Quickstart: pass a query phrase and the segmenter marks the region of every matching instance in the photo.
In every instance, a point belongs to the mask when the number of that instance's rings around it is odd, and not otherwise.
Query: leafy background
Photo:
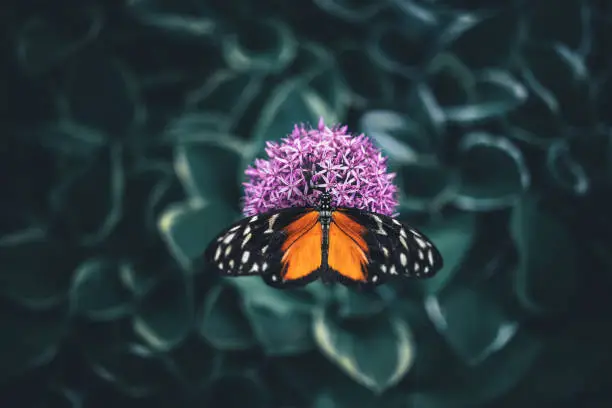
[[[231,0],[109,0],[13,1],[1,9],[2,45],[0,166],[2,177],[0,256],[0,406],[5,407],[276,407],[280,408],[405,407],[609,407],[612,386],[610,316],[612,280],[612,164],[611,69],[612,8],[609,1],[551,0],[526,1],[362,0]],[[316,122],[320,116],[372,136],[390,158],[401,187],[401,218],[423,229],[438,244],[447,264],[438,277],[429,281],[382,287],[371,295],[317,285],[285,292],[267,288],[259,279],[222,280],[200,266],[198,257],[213,234],[239,216],[241,172],[261,151],[264,141],[282,138],[296,122]]]

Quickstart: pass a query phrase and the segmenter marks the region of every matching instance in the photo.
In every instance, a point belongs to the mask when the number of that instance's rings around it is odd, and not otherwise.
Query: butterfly
[[[214,238],[205,252],[205,260],[225,276],[233,277],[259,275],[268,285],[278,288],[299,287],[318,279],[326,283],[337,282],[350,286],[374,287],[392,279],[410,277],[425,278],[434,276],[443,266],[443,260],[438,250],[425,235],[394,218],[373,212],[353,208],[333,207],[331,194],[324,191],[319,197],[316,205],[312,207],[290,207],[244,218],[231,226]]]

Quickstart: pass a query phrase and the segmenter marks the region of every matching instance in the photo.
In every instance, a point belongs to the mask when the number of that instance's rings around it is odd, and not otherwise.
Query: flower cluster
[[[254,164],[245,171],[248,181],[244,183],[245,192],[243,213],[247,216],[263,213],[271,210],[297,206],[305,206],[315,204],[320,193],[315,187],[326,190],[333,196],[334,206],[356,208],[393,216],[398,205],[397,188],[392,182],[396,174],[388,172],[386,159],[365,134],[355,136],[347,132],[347,126],[326,127],[321,118],[317,129],[296,125],[291,134],[279,143],[267,142],[266,152],[269,159],[256,159]]]

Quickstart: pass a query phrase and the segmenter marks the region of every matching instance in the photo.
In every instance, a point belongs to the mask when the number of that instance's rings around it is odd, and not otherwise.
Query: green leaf
[[[50,390],[46,393],[41,396],[42,404],[50,407],[57,408],[79,408],[82,406],[80,396],[77,392],[68,389],[60,388],[55,388]]]
[[[50,196],[50,205],[52,212],[58,223],[72,234],[84,245],[89,246],[95,245],[108,238],[115,230],[122,219],[125,190],[125,170],[124,165],[125,155],[122,147],[118,145],[113,145],[98,156],[79,165],[77,169],[70,169],[59,184],[53,190]]]
[[[338,123],[337,115],[326,101],[316,92],[307,86],[302,79],[290,79],[277,86],[265,103],[253,131],[254,152],[256,156],[264,147],[266,141],[277,141],[291,133],[295,124],[306,123],[316,126],[320,117],[323,117],[327,124]],[[247,163],[251,161],[252,157],[248,157]]]
[[[191,335],[183,342],[168,353],[171,360],[174,375],[183,383],[198,388],[206,384],[211,378],[218,367],[219,358],[219,354],[214,350],[201,338],[195,335]]]
[[[556,42],[565,44],[569,48],[578,50],[583,46],[586,36],[593,35],[588,32],[591,30],[590,22],[582,17],[585,13],[596,12],[594,9],[590,9],[590,4],[575,0],[567,1],[560,3],[548,0],[534,4],[530,20],[529,29],[529,37],[535,42]]]
[[[59,12],[61,16],[54,18],[44,13],[37,13],[21,24],[17,37],[16,52],[21,67],[30,74],[37,75],[43,74],[63,63],[70,57],[97,38],[103,26],[104,15],[101,8],[88,5],[84,7],[77,7],[77,12],[72,8],[70,13]],[[65,31],[64,24],[68,24],[74,29]]]
[[[310,407],[318,407],[318,403],[340,408],[348,407],[373,408],[383,406],[377,394],[357,383],[320,352],[314,351],[300,355],[276,359],[275,365],[280,381],[279,386],[288,390],[287,394],[291,399],[287,402],[287,406],[307,406],[306,401],[312,402]]]
[[[400,212],[426,212],[435,211],[451,201],[457,188],[458,178],[452,170],[436,163],[417,162],[407,164],[398,166],[390,166],[390,169],[397,173],[397,183],[400,187]]]
[[[542,349],[542,344],[539,339],[531,335],[525,330],[519,329],[507,345],[485,360],[474,366],[466,367],[462,365],[454,367],[447,365],[444,380],[425,389],[418,390],[410,395],[408,399],[409,406],[421,408],[439,408],[497,406],[494,401],[512,391],[531,368]]]
[[[221,350],[239,350],[250,349],[255,343],[252,331],[249,325],[240,306],[240,299],[237,295],[234,289],[226,285],[219,285],[210,290],[207,295],[203,306],[199,320],[199,329],[200,335],[204,338],[214,347]]]
[[[217,379],[209,384],[207,396],[202,401],[197,404],[198,406],[209,407],[242,407],[247,406],[255,408],[266,408],[272,405],[263,385],[257,377],[252,375],[236,374],[234,375],[227,375]]]
[[[421,227],[422,232],[431,240],[442,255],[444,266],[434,277],[417,282],[420,288],[427,295],[439,292],[447,286],[461,266],[466,255],[474,243],[476,231],[476,216],[471,213],[460,213],[452,216],[433,221],[428,224]]]
[[[324,11],[336,17],[354,23],[356,23],[368,21],[375,17],[382,8],[384,8],[384,5],[377,2],[352,2],[333,0],[315,0],[314,3]]]
[[[397,112],[381,110],[374,110],[365,113],[362,117],[360,126],[363,132],[373,139],[387,157],[394,162],[400,164],[406,164],[413,163],[417,161],[426,161],[433,162],[435,159],[435,152],[433,140],[422,127],[421,125],[407,117]]]
[[[452,286],[434,296],[428,296],[425,300],[425,308],[432,323],[459,357],[467,364],[473,366],[478,365],[503,348],[509,343],[519,330],[519,323],[507,317],[500,307],[488,293],[466,287]]]
[[[295,57],[298,43],[292,32],[290,27],[281,20],[276,19],[254,20],[243,20],[241,28],[238,32],[224,37],[222,44],[222,51],[224,59],[230,68],[236,71],[259,71],[276,73],[285,69]]]
[[[531,313],[538,314],[545,314],[553,312],[561,312],[565,310],[575,291],[579,266],[576,244],[576,238],[563,222],[542,206],[537,196],[531,194],[525,196],[515,208],[511,222],[511,233],[518,248],[520,260],[518,269],[514,277],[515,290],[520,304]]]
[[[264,92],[265,80],[265,75],[258,72],[238,72],[230,70],[221,70],[208,77],[203,85],[192,91],[187,96],[187,106],[196,111],[188,116],[204,114],[223,119],[223,123],[218,129],[222,131],[228,131],[235,128],[249,107],[260,93]],[[224,138],[220,138],[221,143]]]
[[[74,313],[88,317],[93,320],[113,320],[124,316],[131,311],[131,298],[130,293],[123,285],[120,277],[121,269],[127,266],[118,261],[99,257],[86,260],[78,267],[74,275],[70,292],[71,306]]]
[[[142,103],[136,81],[127,67],[112,57],[99,53],[98,48],[79,54],[79,58],[71,60],[67,70],[68,74],[65,91],[66,100],[71,118],[90,127],[104,131],[110,136],[116,138],[122,138],[126,133],[138,129],[146,119],[145,105]]]
[[[495,66],[504,66],[508,63],[518,44],[519,38],[519,22],[518,14],[497,12],[499,13],[480,13],[480,15],[458,21],[447,28],[446,37],[449,44],[449,50],[471,68],[480,69]]]
[[[240,152],[231,144],[231,139],[226,139],[224,134],[213,134],[218,142],[213,141],[201,143],[188,143],[182,144],[175,150],[175,170],[185,189],[191,197],[205,200],[214,199],[225,202],[229,206],[236,207],[240,199],[239,182],[243,177],[237,173],[241,158]],[[197,135],[203,138],[205,135]]]
[[[235,285],[241,293],[243,310],[248,319],[257,340],[268,355],[290,355],[304,352],[314,348],[311,332],[311,314],[312,306],[316,300],[314,296],[304,289],[288,290],[281,291],[266,285],[260,277],[243,277],[229,279]]]
[[[440,53],[433,58],[429,63],[426,70],[427,74],[427,84],[445,120],[446,120],[444,113],[445,108],[466,104],[475,97],[474,90],[476,80],[474,75],[465,64],[454,55],[449,53]]]
[[[419,75],[419,68],[429,56],[428,47],[429,42],[427,37],[432,34],[424,30],[415,29],[409,25],[405,24],[380,24],[373,28],[370,36],[370,40],[366,44],[366,48],[371,59],[387,72],[393,73],[408,79],[413,79]],[[372,6],[381,4],[373,2],[368,2]]]
[[[109,141],[109,138],[104,133],[99,131],[68,120],[62,119],[62,120],[48,124],[42,127],[35,132],[36,137],[40,144],[51,151],[64,157],[71,159],[80,159],[92,157],[100,153]]]
[[[157,350],[166,351],[174,347],[186,338],[192,328],[194,321],[194,301],[190,279],[178,274],[159,282],[147,293],[140,300],[136,310],[133,323],[135,332],[151,347]]]
[[[218,25],[212,15],[192,15],[192,13],[186,13],[176,9],[170,4],[153,1],[138,1],[127,3],[125,6],[141,23],[160,30],[168,37],[175,34],[183,39],[187,36],[202,40],[212,35],[218,29]]]
[[[488,211],[505,208],[514,204],[519,198],[522,193],[528,189],[531,183],[531,174],[520,150],[510,141],[502,137],[488,134],[474,132],[465,136],[459,144],[459,167],[460,187],[454,198],[454,204],[462,209],[472,211]]]
[[[472,97],[468,101],[468,103],[462,105],[446,106],[443,111],[448,122],[452,123],[469,124],[502,117],[515,109],[521,105],[527,100],[528,92],[524,86],[509,74],[504,71],[492,69],[488,69],[479,73],[475,80],[473,87]]]
[[[413,363],[414,355],[412,336],[407,324],[402,320],[390,316],[384,317],[378,316],[367,319],[362,319],[352,324],[336,320],[322,309],[316,312],[313,321],[313,330],[315,339],[322,352],[334,363],[356,382],[377,393],[381,393],[398,383],[408,371]],[[374,355],[371,350],[378,350]]]
[[[42,309],[52,307],[57,305],[66,299],[70,284],[71,275],[78,262],[79,252],[55,242],[41,226],[31,226],[31,227],[0,237],[0,262],[2,266],[0,270],[0,293],[8,299],[32,309]]]
[[[174,405],[182,405],[184,399],[176,393],[169,392],[163,387],[163,383],[155,384],[152,378],[150,383],[146,383],[147,379],[142,379],[141,383],[137,377],[133,379],[134,387],[124,386],[122,387],[111,381],[110,384],[104,384],[93,387],[89,387],[81,396],[81,406],[84,408],[105,408],[110,406],[117,407],[121,407],[128,406],[134,408],[163,408]],[[147,369],[146,364],[140,364],[134,369]],[[127,381],[132,380],[133,377],[129,377]],[[159,387],[153,391],[152,390],[155,386]],[[150,373],[151,377],[157,374]],[[165,380],[160,377],[160,382]]]
[[[9,303],[4,300],[0,300],[0,332],[2,333],[0,353],[0,382],[50,362],[56,355],[63,339],[69,330],[67,308],[62,305],[45,311],[32,311]]]
[[[534,86],[531,85],[527,100],[514,111],[509,113],[505,123],[505,132],[508,136],[521,142],[524,142],[539,148],[545,147],[555,142],[564,136],[563,124],[558,114],[558,103],[553,95],[538,88],[538,92],[534,91]]]
[[[386,308],[386,301],[380,296],[378,292],[358,292],[344,286],[339,285],[335,287],[336,300],[338,303],[338,315],[342,318],[350,318],[367,317],[379,314]]]
[[[160,217],[158,224],[159,229],[162,235],[174,256],[182,266],[189,269],[193,266],[195,261],[201,259],[206,248],[212,239],[232,222],[236,219],[238,214],[224,203],[194,201],[190,202],[171,205]]]
[[[337,53],[338,62],[343,75],[344,81],[347,85],[350,93],[352,103],[358,106],[364,106],[368,104],[383,101],[388,103],[392,99],[394,91],[394,85],[387,74],[368,57],[363,48],[358,45],[350,44],[344,44]]]
[[[522,59],[523,75],[532,93],[536,93],[546,101],[553,112],[561,116],[564,123],[569,123],[575,126],[590,126],[595,122],[592,92],[588,81],[589,73],[587,65],[581,54],[557,42],[553,44],[528,44],[522,48]]]
[[[549,177],[555,185],[568,192],[575,195],[581,196],[587,193],[591,186],[591,182],[584,165],[577,160],[566,140],[562,139],[557,142],[550,145],[547,150],[546,161],[546,167]]]
[[[119,348],[107,349],[91,349],[86,352],[86,357],[94,373],[117,388],[124,394],[134,397],[143,397],[156,393],[166,384],[172,381],[172,375],[164,362],[162,357],[154,354],[150,350],[139,345],[130,344]]]

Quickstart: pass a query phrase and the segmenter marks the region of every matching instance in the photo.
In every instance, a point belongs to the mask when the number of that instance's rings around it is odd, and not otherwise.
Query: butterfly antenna
[[[313,156],[310,154],[308,154],[304,163],[303,170],[304,177],[309,188],[311,190],[322,192],[326,192],[324,188],[317,186],[313,184],[313,179],[315,168],[317,164],[314,160]]]

